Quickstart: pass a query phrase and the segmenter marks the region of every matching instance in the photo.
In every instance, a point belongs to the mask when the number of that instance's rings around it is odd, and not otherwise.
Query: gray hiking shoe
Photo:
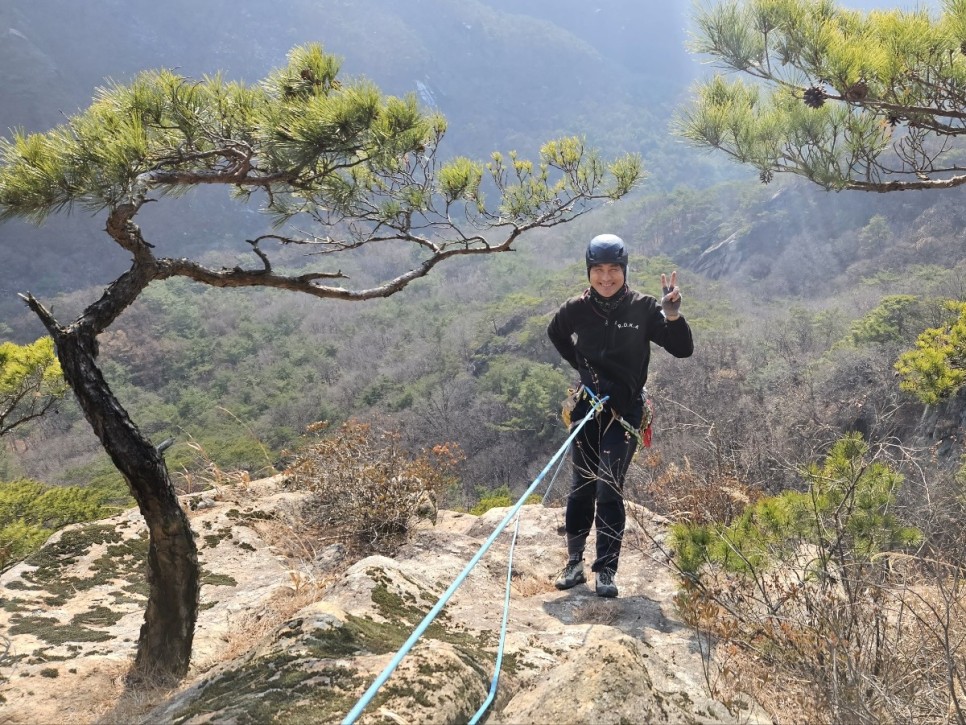
[[[616,573],[612,570],[608,569],[604,569],[596,573],[596,594],[601,597],[613,598],[618,596],[618,589],[614,580]]]
[[[560,590],[565,590],[586,582],[586,578],[582,560],[570,560],[558,577],[555,582],[555,587]]]

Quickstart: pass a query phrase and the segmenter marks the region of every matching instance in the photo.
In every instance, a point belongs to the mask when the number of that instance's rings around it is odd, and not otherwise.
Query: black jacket
[[[658,302],[654,297],[629,290],[616,308],[608,314],[591,300],[590,289],[563,304],[555,314],[548,327],[549,338],[564,359],[580,373],[581,381],[600,396],[609,395],[612,407],[626,418],[635,418],[642,390],[647,380],[651,341],[656,343],[678,358],[689,357],[694,350],[691,331],[683,316],[672,322],[665,320]]]

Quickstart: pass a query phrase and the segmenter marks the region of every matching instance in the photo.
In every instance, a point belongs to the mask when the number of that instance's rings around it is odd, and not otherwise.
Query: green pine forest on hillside
[[[176,438],[166,457],[173,471],[190,471],[209,462],[258,474],[285,466],[283,452],[296,446],[307,425],[320,420],[341,421],[354,416],[378,418],[398,427],[415,447],[453,440],[464,448],[468,497],[479,487],[523,486],[562,437],[558,404],[575,374],[556,359],[544,332],[549,315],[563,299],[582,290],[586,281],[582,262],[557,258],[562,240],[549,231],[526,248],[506,257],[453,265],[395,298],[358,305],[295,299],[285,293],[213,290],[178,281],[155,284],[101,341],[107,374],[144,432],[156,441]],[[719,280],[687,269],[679,260],[696,257],[692,249],[677,250],[632,260],[631,283],[653,295],[662,270],[679,267],[687,296],[688,316],[703,344],[693,358],[664,375],[664,356],[654,355],[651,392],[659,404],[658,447],[670,446],[678,424],[688,458],[708,456],[686,431],[694,424],[726,434],[727,457],[744,480],[777,491],[790,475],[773,465],[821,450],[838,433],[859,421],[867,433],[876,425],[879,437],[911,433],[922,406],[898,390],[890,368],[899,353],[913,345],[918,334],[944,319],[943,300],[957,297],[962,271],[944,265],[960,241],[941,237],[902,242],[903,235],[929,235],[934,208],[919,209],[912,199],[907,206],[882,212],[907,219],[904,228],[864,209],[820,222],[823,237],[806,250],[790,242],[809,239],[807,228],[791,233],[783,249],[746,260],[741,274]],[[737,182],[704,194],[685,190],[624,202],[606,225],[632,239],[639,228],[647,239],[728,237],[732,230],[789,228],[777,220],[822,215],[825,197],[793,183],[781,197],[808,209],[776,209],[771,219],[759,207],[775,190]],[[6,479],[24,475],[68,485],[117,478],[108,462],[91,446],[91,433],[69,398],[28,433],[18,434],[3,459]],[[913,296],[879,334],[863,336],[852,331],[896,294]],[[596,232],[599,215],[568,228],[563,243],[579,258],[583,238]],[[733,199],[736,211],[725,218],[712,193]],[[880,421],[857,405],[867,398],[883,409]],[[874,247],[877,233],[896,238],[886,249]],[[808,427],[816,434],[803,440],[787,434]],[[825,270],[858,270],[848,275],[828,274]],[[885,415],[895,405],[905,416]],[[750,456],[748,435],[757,450]]]
[[[962,720],[962,650],[961,567],[965,531],[966,317],[965,207],[957,188],[882,194],[824,190],[771,153],[776,120],[761,115],[755,154],[731,153],[743,166],[690,144],[680,135],[682,108],[716,92],[688,90],[692,72],[656,74],[622,44],[605,48],[617,25],[550,21],[549,3],[471,2],[461,6],[439,0],[414,4],[446,26],[448,34],[425,32],[392,3],[374,2],[373,25],[363,26],[346,3],[329,3],[329,22],[341,31],[331,45],[354,75],[370,74],[387,95],[411,92],[413,77],[428,79],[450,128],[440,152],[482,158],[493,150],[530,152],[548,138],[578,131],[607,155],[640,152],[647,175],[631,194],[564,225],[531,231],[511,253],[450,261],[391,297],[351,304],[262,289],[220,289],[175,279],[152,283],[99,339],[101,367],[133,421],[154,445],[172,439],[164,458],[180,491],[286,471],[308,447],[357,420],[394,433],[413,459],[438,446],[460,451],[440,505],[464,510],[522,492],[566,436],[558,408],[576,374],[560,361],[544,332],[553,310],[586,286],[583,245],[601,230],[620,234],[631,246],[629,283],[657,295],[661,273],[677,268],[696,345],[694,357],[680,361],[655,351],[648,385],[655,407],[654,446],[638,454],[627,481],[628,497],[670,517],[681,580],[680,612],[700,635],[750,653],[745,676],[765,684],[761,668],[773,667],[794,682],[811,681],[829,718],[942,720],[929,702],[942,700]],[[19,561],[58,528],[133,505],[123,482],[69,393],[44,415],[4,434],[0,451],[0,569]],[[103,242],[103,217],[84,210],[37,229],[16,221],[0,225],[0,241],[11,265],[0,276],[0,339],[24,345],[43,331],[15,293],[33,291],[65,321],[79,313],[128,262]],[[206,191],[147,208],[139,221],[172,257],[196,251],[198,238],[213,242],[204,260],[213,265],[253,264],[251,248],[238,242],[266,232],[268,224],[255,212]],[[924,695],[904,695],[898,672],[908,668],[906,636],[941,644],[941,673],[914,670]],[[42,132],[59,122],[21,72],[0,98],[21,100],[26,115],[10,123]],[[416,258],[388,250],[351,256],[339,263],[357,288]],[[297,2],[263,29],[289,48],[298,23],[316,19],[312,3]],[[829,672],[829,649],[859,682],[894,689],[889,697],[849,690]],[[0,18],[44,36],[39,11],[19,2],[0,12]],[[258,77],[278,61],[261,38],[238,74]],[[868,645],[896,601],[915,614],[912,629],[891,629]],[[138,26],[148,48],[163,48],[163,31],[190,38],[197,29],[159,24]],[[439,63],[456,33],[472,34],[480,55]],[[300,250],[286,250],[280,262],[293,274],[313,264]],[[395,64],[375,52],[371,37],[383,37],[402,49]],[[748,0],[728,7],[791,8],[808,0]],[[567,66],[582,103],[568,103],[559,84]],[[793,567],[792,584],[766,578],[776,560]],[[86,105],[90,88],[58,91],[65,104]],[[950,63],[953,94],[964,76],[965,51]],[[210,62],[182,38],[187,69]],[[966,4],[951,0],[941,6],[966,25]],[[519,67],[529,99],[506,89]],[[645,11],[627,10],[621,29],[646,21]],[[654,29],[652,53],[677,53]],[[940,632],[927,612],[953,622]],[[471,75],[479,65],[493,70],[475,83]],[[822,98],[837,100],[831,77]],[[930,125],[913,114],[898,123]],[[27,54],[7,59],[20,64],[40,56]],[[739,152],[751,135],[734,134]],[[797,570],[804,550],[818,552]],[[429,60],[445,70],[427,76]],[[853,29],[851,15],[835,27]],[[239,22],[258,22],[247,10]]]

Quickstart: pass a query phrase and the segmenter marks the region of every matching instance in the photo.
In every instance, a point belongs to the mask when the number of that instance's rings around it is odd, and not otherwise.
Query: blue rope
[[[513,555],[522,516],[520,513],[516,519],[516,524],[509,550],[506,588],[503,615],[494,673],[487,699],[470,720],[468,725],[475,725],[487,710],[495,699],[502,663],[504,647],[507,629],[511,589]]]
[[[512,578],[512,567],[514,551],[522,514],[517,516],[515,529],[508,553],[508,567],[504,609],[498,646],[495,667],[490,689],[487,699],[469,722],[469,725],[475,725],[479,719],[487,710],[494,700],[497,692],[499,678],[501,671],[507,628]],[[556,479],[566,459],[562,457],[553,475],[542,500],[542,504],[545,504]]]
[[[594,399],[595,403],[533,482],[462,571],[434,605],[393,658],[342,721],[342,725],[352,725],[382,686],[408,653],[465,579],[513,517],[519,512],[526,500],[538,486],[554,463],[561,458],[584,425],[599,411],[599,407],[607,398]]]
[[[541,504],[545,505],[552,489],[557,476],[564,464],[566,459],[565,458],[561,458],[556,470],[554,473],[542,499]]]

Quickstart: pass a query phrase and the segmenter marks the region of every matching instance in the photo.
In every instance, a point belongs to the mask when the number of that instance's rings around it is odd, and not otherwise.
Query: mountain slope
[[[515,150],[532,158],[546,139],[562,135],[580,135],[609,154],[668,144],[659,110],[666,111],[671,91],[665,81],[659,98],[653,88],[645,95],[635,94],[657,59],[632,65],[554,22],[554,14],[542,7],[539,15],[514,12],[481,1],[423,0],[402,5],[385,0],[366,0],[360,3],[299,1],[286,3],[283,10],[268,4],[153,2],[122,3],[117,0],[65,7],[59,0],[13,0],[0,9],[0,56],[6,75],[0,94],[0,134],[17,127],[32,133],[46,131],[88,105],[97,88],[113,81],[125,83],[141,70],[166,66],[190,78],[222,72],[227,79],[254,83],[285,62],[286,53],[296,45],[320,41],[325,49],[343,57],[344,77],[368,76],[390,95],[418,94],[424,105],[435,107],[447,116],[450,128],[440,154],[488,159],[490,152]],[[12,322],[19,340],[41,333],[40,325],[29,319],[15,293],[28,291],[42,297],[108,283],[127,267],[127,256],[104,238],[102,217],[80,214],[55,218],[41,229],[18,223],[0,224],[0,245],[5,259],[0,271],[0,317]],[[220,193],[193,193],[175,206],[166,202],[157,213],[166,253],[177,256],[196,252],[199,238],[209,247],[243,249],[242,240],[269,230],[267,220]],[[643,45],[636,59],[648,58],[648,46]]]

